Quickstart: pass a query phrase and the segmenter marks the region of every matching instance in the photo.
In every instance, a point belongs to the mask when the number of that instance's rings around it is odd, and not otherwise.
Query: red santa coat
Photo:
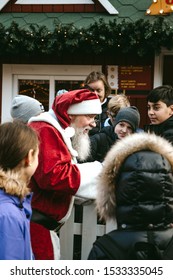
[[[60,222],[64,222],[69,217],[75,196],[88,199],[96,199],[96,180],[102,168],[102,164],[98,162],[93,162],[77,164],[75,158],[77,156],[77,152],[72,147],[70,137],[72,137],[74,132],[73,128],[69,128],[63,129],[58,122],[53,111],[52,111],[41,114],[41,115],[30,119],[29,124],[38,133],[40,141],[39,164],[37,169],[31,181],[31,187],[33,191],[32,208],[40,211],[54,218]]]

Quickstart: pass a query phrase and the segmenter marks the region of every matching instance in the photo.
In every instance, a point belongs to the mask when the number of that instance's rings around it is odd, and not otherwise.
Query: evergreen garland
[[[0,23],[0,56],[11,55],[21,55],[25,56],[36,55],[48,55],[61,56],[64,52],[75,53],[81,52],[85,53],[100,54],[112,51],[120,51],[127,54],[133,52],[134,52],[139,56],[143,56],[150,52],[160,53],[162,46],[169,50],[173,49],[173,27],[171,26],[169,21],[162,17],[158,17],[153,22],[141,19],[134,22],[128,22],[124,20],[118,24],[116,19],[107,23],[102,19],[86,28],[77,28],[72,25],[67,25],[55,24],[53,31],[48,30],[48,28],[44,26],[30,25],[27,30],[19,27],[17,23],[13,22],[9,28],[6,28]]]

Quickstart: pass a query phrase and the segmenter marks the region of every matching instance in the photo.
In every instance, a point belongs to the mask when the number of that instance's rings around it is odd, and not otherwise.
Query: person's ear
[[[173,104],[168,107],[172,110],[170,110],[170,115],[173,115]]]
[[[26,155],[25,162],[26,167],[27,166],[31,166],[33,161],[34,150],[32,149],[30,149],[27,156]]]
[[[69,117],[72,123],[73,121],[74,123],[74,121],[76,117],[76,115],[71,115],[70,113]]]

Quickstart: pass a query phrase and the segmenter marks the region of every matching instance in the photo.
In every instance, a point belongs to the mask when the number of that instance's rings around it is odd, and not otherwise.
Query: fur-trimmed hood
[[[97,209],[99,214],[101,218],[105,219],[111,218],[115,218],[115,214],[116,200],[115,193],[116,185],[115,183],[121,167],[126,158],[135,153],[139,151],[147,150],[152,151],[161,155],[167,160],[173,172],[173,146],[166,140],[160,137],[153,134],[150,134],[143,132],[140,133],[136,133],[126,137],[123,139],[115,143],[108,153],[103,163],[104,166],[102,171],[98,180],[98,194],[96,202]]]

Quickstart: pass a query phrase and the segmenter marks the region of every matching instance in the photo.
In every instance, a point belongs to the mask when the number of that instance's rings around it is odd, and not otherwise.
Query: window
[[[2,94],[2,103],[1,120],[2,122],[11,120],[10,112],[11,104],[13,98],[18,94],[22,94],[34,97],[40,101],[44,106],[46,111],[51,107],[55,97],[58,90],[64,89],[68,90],[75,89],[81,87],[83,82],[88,74],[92,71],[102,71],[102,67],[99,65],[34,65],[12,64],[4,64],[3,67]]]

